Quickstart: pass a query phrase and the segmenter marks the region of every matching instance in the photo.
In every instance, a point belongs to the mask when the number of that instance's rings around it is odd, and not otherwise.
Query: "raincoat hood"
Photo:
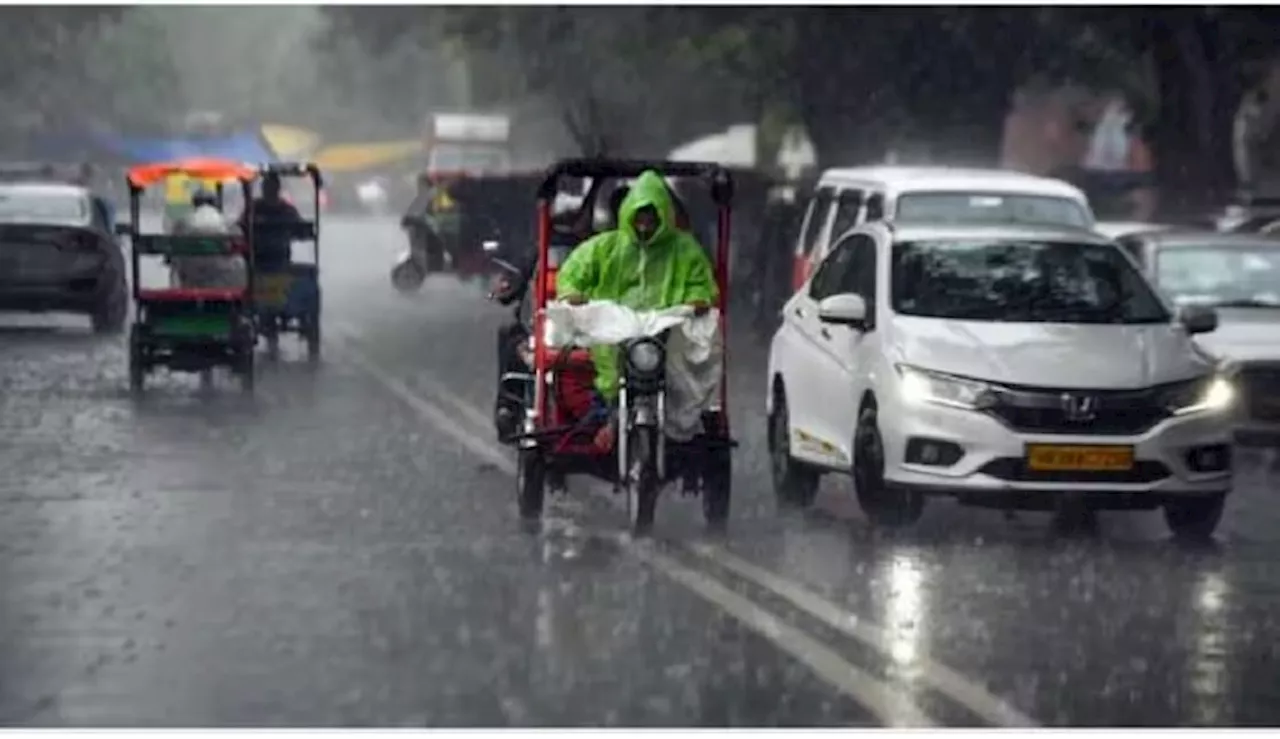
[[[632,243],[644,246],[654,245],[660,242],[674,230],[675,218],[674,204],[666,184],[662,177],[652,170],[646,170],[632,185],[620,207],[618,229],[624,233]],[[658,225],[649,242],[641,242],[635,230],[632,222],[637,212],[648,206],[653,206],[657,212]]]

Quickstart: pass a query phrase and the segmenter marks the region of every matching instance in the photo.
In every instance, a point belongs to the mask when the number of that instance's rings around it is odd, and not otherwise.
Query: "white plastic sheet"
[[[714,308],[701,316],[695,316],[692,308],[685,306],[649,311],[638,311],[612,302],[602,301],[573,306],[562,302],[549,303],[546,309],[546,340],[552,347],[615,345],[630,339],[657,335],[671,328],[667,346],[667,435],[675,440],[688,440],[701,431],[702,413],[718,405],[723,357],[723,348],[719,331],[719,314]]]

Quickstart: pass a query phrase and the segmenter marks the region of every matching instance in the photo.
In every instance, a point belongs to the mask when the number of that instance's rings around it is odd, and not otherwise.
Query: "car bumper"
[[[21,283],[0,283],[0,311],[35,312],[50,311],[93,312],[112,291],[119,288],[121,280],[112,273],[99,273],[92,275],[73,275],[62,278]]]
[[[1224,414],[1202,414],[1166,420],[1142,434],[1129,436],[1076,435],[1022,433],[1011,429],[995,419],[979,412],[929,405],[900,408],[894,415],[880,414],[886,457],[885,479],[888,484],[961,497],[980,503],[984,496],[997,498],[1030,494],[1051,499],[1066,494],[1103,494],[1115,497],[1116,507],[1138,507],[1170,497],[1230,492],[1232,481],[1231,445],[1233,438],[1231,419]],[[1133,447],[1134,468],[1128,472],[1034,472],[1024,462],[1027,444],[1102,446],[1121,445]],[[907,462],[908,443],[913,439],[952,443],[964,452],[958,461],[946,466]],[[1195,472],[1187,459],[1193,450],[1215,446],[1226,458],[1225,471]]]

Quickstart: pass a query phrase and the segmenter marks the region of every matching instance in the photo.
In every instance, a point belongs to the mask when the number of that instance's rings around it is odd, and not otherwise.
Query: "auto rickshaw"
[[[135,316],[129,339],[129,374],[131,391],[142,392],[146,376],[158,367],[207,375],[213,367],[228,366],[247,393],[254,389],[254,352],[256,341],[253,318],[254,261],[251,234],[229,233],[204,235],[143,234],[141,227],[141,200],[147,188],[176,175],[215,182],[220,203],[223,182],[238,180],[252,215],[252,184],[258,173],[254,167],[219,159],[191,159],[135,167],[126,174],[130,198],[130,218],[127,234],[131,239],[131,269]],[[242,287],[221,288],[172,286],[161,288],[142,288],[140,264],[143,257],[164,257],[167,262],[175,258],[242,254],[245,264],[246,284]]]
[[[592,193],[602,192],[595,184],[601,179],[629,180],[650,169],[665,177],[697,182],[708,188],[717,212],[714,268],[719,290],[719,341],[724,346],[733,183],[730,173],[716,164],[601,160],[565,160],[551,167],[537,190],[537,257],[530,314],[532,325],[530,345],[531,372],[521,376],[503,376],[504,391],[514,382],[522,384],[525,415],[521,431],[508,440],[518,449],[517,499],[520,516],[528,522],[541,518],[548,478],[560,479],[567,474],[585,474],[614,484],[614,493],[623,493],[634,534],[646,534],[652,526],[659,494],[673,480],[696,481],[692,493],[700,495],[706,524],[716,529],[727,522],[731,492],[731,450],[736,444],[731,437],[727,404],[727,372],[720,365],[717,402],[702,410],[701,429],[690,441],[668,439],[666,414],[668,390],[665,335],[631,338],[618,347],[620,389],[613,452],[603,453],[593,441],[595,431],[565,412],[557,382],[566,372],[595,374],[589,350],[571,346],[551,347],[547,337],[547,307],[556,298],[556,279],[563,252],[551,245],[553,204],[562,178],[587,178],[593,181]],[[583,202],[584,213],[593,212],[594,202]],[[648,355],[645,363],[637,360],[639,354]]]
[[[286,332],[296,333],[306,342],[308,361],[318,362],[321,352],[321,291],[319,283],[321,195],[324,185],[322,174],[316,165],[308,163],[276,163],[261,165],[259,175],[299,178],[306,177],[311,180],[313,192],[313,219],[287,223],[277,223],[263,220],[265,214],[244,219],[245,231],[276,234],[293,242],[311,242],[314,258],[312,263],[290,262],[285,269],[263,267],[256,280],[254,301],[259,334],[267,341],[269,356],[278,356],[280,334]]]

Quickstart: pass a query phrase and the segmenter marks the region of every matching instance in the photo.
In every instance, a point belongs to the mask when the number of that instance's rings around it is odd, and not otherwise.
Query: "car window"
[[[833,201],[833,192],[829,189],[824,188],[819,190],[814,196],[802,234],[802,243],[803,254],[807,256],[814,252],[828,218]]]
[[[841,248],[850,254],[848,266],[841,271],[839,284],[835,288],[835,294],[852,293],[861,296],[866,303],[869,324],[874,323],[874,310],[877,294],[876,277],[877,261],[877,245],[874,238],[866,234],[856,234],[841,242]]]
[[[857,225],[865,194],[860,190],[845,190],[838,196],[832,235],[833,239],[838,238]]]
[[[0,223],[10,223],[32,221],[48,224],[83,226],[90,221],[90,210],[85,196],[71,192],[33,192],[14,189],[0,190]]]
[[[921,222],[932,223],[945,223],[1065,225],[1075,227],[1089,227],[1093,219],[1087,210],[1078,202],[1070,198],[1009,193],[953,193],[930,192],[905,194],[898,197],[895,221],[903,223]]]
[[[821,263],[810,284],[809,295],[814,301],[820,301],[830,296],[841,292],[845,272],[854,258],[854,250],[847,247],[851,240],[847,239],[838,243]]]
[[[866,209],[865,222],[873,222],[882,220],[884,217],[884,195],[881,193],[873,193],[867,198]]]
[[[894,245],[891,267],[891,304],[896,312],[904,315],[976,321],[1111,324],[1161,323],[1171,320],[1166,308],[1138,270],[1114,245],[1011,239],[972,239],[906,242]]]
[[[1133,238],[1122,238],[1117,240],[1120,247],[1134,259],[1136,263],[1145,268],[1143,249],[1143,244],[1140,240]]]
[[[1261,243],[1256,245],[1216,245],[1171,247],[1160,250],[1156,258],[1155,279],[1158,288],[1178,304],[1199,304],[1250,307],[1280,307],[1280,246]]]

